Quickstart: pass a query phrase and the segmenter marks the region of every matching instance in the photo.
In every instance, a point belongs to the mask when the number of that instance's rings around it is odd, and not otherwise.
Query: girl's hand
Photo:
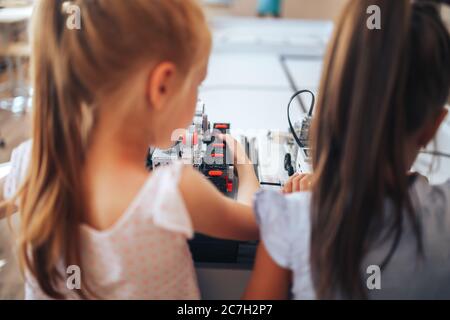
[[[237,240],[241,241],[256,240],[259,238],[259,229],[251,206],[236,202],[220,193],[215,186],[196,170],[191,167],[185,166],[183,174],[180,183],[180,190],[182,194],[187,208],[190,214],[193,225],[195,231],[215,238]]]
[[[245,151],[241,144],[234,139],[231,135],[220,135],[219,137],[226,142],[228,149],[232,156],[234,160],[234,164],[236,168],[239,178],[239,185],[238,189],[237,200],[242,203],[251,206],[253,201],[253,197],[255,193],[259,190],[260,186],[258,179],[257,179],[253,163],[250,160],[247,156]]]
[[[298,192],[307,192],[311,190],[312,184],[312,178],[313,178],[312,174],[298,174],[298,173],[293,176],[289,178],[289,179],[284,186],[283,191],[286,194]]]
[[[218,137],[227,143],[227,149],[230,153],[233,158],[234,164],[237,168],[244,166],[242,165],[253,165],[249,158],[248,158],[244,149],[242,145],[230,135],[228,134],[222,134]]]

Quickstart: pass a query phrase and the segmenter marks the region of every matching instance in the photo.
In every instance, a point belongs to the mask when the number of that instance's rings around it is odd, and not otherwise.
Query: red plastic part
[[[193,137],[193,145],[197,145],[198,143],[198,133],[196,132],[194,132]]]
[[[209,176],[214,177],[219,177],[223,175],[223,171],[217,170],[211,170],[213,171],[209,171],[208,174]]]
[[[229,125],[225,124],[216,124],[215,127],[215,129],[229,129]]]

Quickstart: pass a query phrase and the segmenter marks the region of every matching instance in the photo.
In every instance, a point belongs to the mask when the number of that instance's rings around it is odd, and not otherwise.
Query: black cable
[[[308,93],[312,96],[312,100],[311,105],[308,112],[308,116],[312,116],[315,104],[315,96],[313,92],[309,90],[301,90],[297,92],[291,97],[291,98],[287,107],[287,111],[288,121],[290,128],[291,132],[293,135],[296,142],[301,148],[305,147],[300,140],[296,133],[293,125],[291,121],[290,113],[290,109],[293,101],[300,95],[304,93]]]
[[[437,151],[422,151],[419,153],[424,154],[435,156],[441,157],[450,158],[450,154]]]
[[[260,182],[260,185],[277,186],[280,187],[283,185],[281,183],[277,183],[265,182]]]

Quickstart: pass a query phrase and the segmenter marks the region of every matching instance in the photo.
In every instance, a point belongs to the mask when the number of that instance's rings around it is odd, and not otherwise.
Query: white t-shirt
[[[191,220],[178,187],[183,165],[178,163],[154,171],[120,219],[110,229],[103,231],[97,231],[86,225],[80,225],[81,239],[81,251],[83,264],[80,268],[82,277],[86,279],[90,288],[99,298],[108,300],[125,299],[153,300],[157,299],[196,300],[200,298],[195,271],[187,240],[193,237],[193,229]],[[4,196],[8,198],[13,196],[25,176],[30,156],[31,142],[27,142],[14,151],[12,157],[12,169],[5,182]],[[48,299],[36,283],[34,277],[28,276],[26,286],[26,299]],[[75,292],[67,288],[66,281],[61,281],[58,286],[68,299],[77,299]],[[61,266],[60,273],[69,277],[73,271],[67,274],[67,266]]]
[[[450,181],[444,185],[431,186],[425,178],[418,176],[410,188],[410,192],[422,230],[423,251],[424,255],[423,259],[418,256],[417,245],[415,234],[408,218],[404,220],[403,233],[395,252],[385,269],[381,271],[381,290],[368,290],[368,298],[373,299],[450,299]],[[264,191],[257,194],[255,201],[255,208],[257,219],[260,225],[262,239],[272,259],[280,266],[293,271],[293,282],[292,293],[295,299],[315,299],[316,297],[311,275],[310,262],[310,211],[311,193],[299,193],[285,196],[277,192]],[[389,252],[392,245],[392,238],[384,242],[378,241],[368,253],[361,266],[362,278],[368,280],[367,266],[381,266]],[[393,211],[393,206],[386,200],[384,214],[388,214]]]

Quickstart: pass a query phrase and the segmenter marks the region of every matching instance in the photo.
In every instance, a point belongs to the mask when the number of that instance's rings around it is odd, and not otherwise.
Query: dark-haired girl
[[[310,193],[300,193],[287,196],[271,192],[262,192],[257,195],[255,210],[261,227],[262,244],[258,253],[254,272],[245,297],[254,299],[288,299],[290,292],[297,299],[419,299],[450,298],[450,183],[432,187],[423,177],[407,174],[420,150],[432,140],[447,114],[445,107],[450,88],[450,38],[439,14],[438,1],[382,0],[351,0],[339,21],[330,47],[322,81],[320,99],[312,131],[313,161],[314,173]],[[381,29],[369,30],[367,26],[367,8],[371,5],[378,5],[381,11]],[[305,185],[303,177],[298,177],[288,191],[299,189],[297,185]]]

